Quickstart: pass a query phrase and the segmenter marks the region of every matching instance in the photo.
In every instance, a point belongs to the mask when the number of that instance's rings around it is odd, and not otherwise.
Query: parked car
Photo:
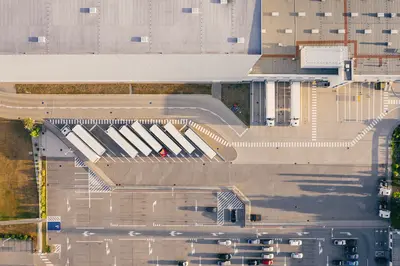
[[[266,259],[273,259],[274,258],[274,254],[270,253],[266,254],[263,254],[263,258]]]
[[[357,253],[358,249],[357,246],[346,246],[344,249],[346,253]]]
[[[273,265],[273,260],[268,259],[264,259],[260,262],[264,265]]]
[[[345,265],[352,266],[358,266],[359,264],[359,262],[357,261],[346,261]]]
[[[333,241],[333,244],[338,246],[342,246],[346,245],[346,240],[341,240],[337,239]]]
[[[232,241],[228,239],[226,240],[219,240],[216,242],[220,245],[228,246],[232,245]]]
[[[355,260],[359,259],[359,254],[348,254],[347,253],[346,258],[350,260]]]
[[[262,239],[260,240],[262,244],[267,245],[273,245],[274,244],[274,240],[272,239]]]
[[[187,261],[178,261],[178,264],[176,265],[181,266],[188,266],[189,264],[189,262]]]
[[[205,207],[205,211],[208,212],[216,213],[217,211],[217,207]]]
[[[273,252],[274,250],[273,246],[264,246],[263,248],[262,246],[262,250],[268,252]]]
[[[247,242],[249,244],[260,244],[261,243],[260,239],[248,239]]]
[[[291,246],[301,246],[302,245],[302,241],[300,240],[289,240],[290,247]]]
[[[218,261],[217,264],[218,265],[222,266],[227,265],[231,265],[231,262],[229,261]]]
[[[348,239],[350,240],[346,240],[346,245],[349,246],[357,246],[357,239]]]
[[[291,253],[291,257],[297,259],[302,259],[303,257],[303,253],[296,252],[292,252],[294,253]]]
[[[388,187],[389,185],[388,186],[388,181],[385,179],[380,179],[379,182],[379,186],[380,188],[384,187]]]
[[[256,259],[249,259],[247,263],[249,265],[260,265],[261,261]]]
[[[388,205],[386,201],[380,201],[379,204],[379,210],[387,210],[388,209]]]
[[[345,261],[343,260],[332,260],[332,264],[335,265],[345,265]]]
[[[228,261],[232,258],[232,254],[226,253],[221,253],[217,255],[220,260],[223,261]]]
[[[259,214],[250,214],[250,221],[253,222],[257,221],[261,221],[261,215]]]
[[[232,223],[236,223],[237,219],[237,211],[238,210],[235,209],[231,210],[231,221]]]

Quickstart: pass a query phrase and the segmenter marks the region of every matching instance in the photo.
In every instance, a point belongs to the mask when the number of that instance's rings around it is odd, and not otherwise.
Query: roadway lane
[[[118,118],[122,119],[127,118],[188,118],[200,124],[208,124],[226,139],[231,141],[236,139],[246,130],[243,124],[222,102],[207,95],[78,95],[33,95],[11,94],[0,92],[0,117],[15,119],[27,117],[31,117],[35,119],[52,118],[102,118],[107,119],[114,118]]]

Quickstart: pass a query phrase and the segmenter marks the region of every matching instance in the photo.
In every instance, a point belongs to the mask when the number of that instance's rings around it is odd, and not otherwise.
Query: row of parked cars
[[[387,219],[389,219],[391,213],[388,207],[388,198],[391,194],[391,189],[387,180],[385,179],[380,179],[379,182],[378,191],[379,189],[378,195],[380,196],[379,201],[379,214],[378,212],[379,217]]]
[[[253,244],[258,245],[262,244],[261,250],[269,253],[262,253],[262,259],[252,259],[248,261],[248,265],[258,265],[262,264],[267,265],[273,265],[274,254],[272,253],[274,249],[272,245],[274,244],[274,240],[272,239],[259,239],[255,238],[257,239],[248,239],[247,242],[249,244]],[[291,257],[295,259],[302,259],[304,255],[302,254],[304,253],[297,252],[293,252],[292,254],[291,252]],[[300,246],[302,245],[302,241],[300,240],[289,240],[289,245],[294,246]]]
[[[345,239],[339,240],[341,239],[337,239],[332,242],[336,246],[340,246],[344,247],[345,260],[333,260],[332,263],[334,265],[339,265],[358,266],[359,264],[359,260],[358,262],[359,257],[357,244],[357,240],[355,239]]]

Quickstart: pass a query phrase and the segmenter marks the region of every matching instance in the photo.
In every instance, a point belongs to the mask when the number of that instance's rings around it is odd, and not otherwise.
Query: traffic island
[[[391,150],[392,168],[391,166],[392,172],[392,187],[391,208],[391,223],[392,227],[396,229],[400,229],[400,172],[400,125],[394,131],[392,135],[391,142]]]
[[[250,83],[236,83],[234,84],[222,83],[221,94],[221,101],[241,120],[246,126],[250,126]]]

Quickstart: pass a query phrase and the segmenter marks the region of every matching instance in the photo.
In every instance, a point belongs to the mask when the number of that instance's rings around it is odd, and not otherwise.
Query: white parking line
[[[129,162],[131,162],[124,154],[120,154]]]
[[[106,162],[110,162],[103,156],[102,157]]]
[[[151,155],[159,162],[161,162],[161,160],[160,160],[153,154]]]
[[[117,161],[115,160],[114,160],[107,152],[106,154],[109,158],[115,162]]]

